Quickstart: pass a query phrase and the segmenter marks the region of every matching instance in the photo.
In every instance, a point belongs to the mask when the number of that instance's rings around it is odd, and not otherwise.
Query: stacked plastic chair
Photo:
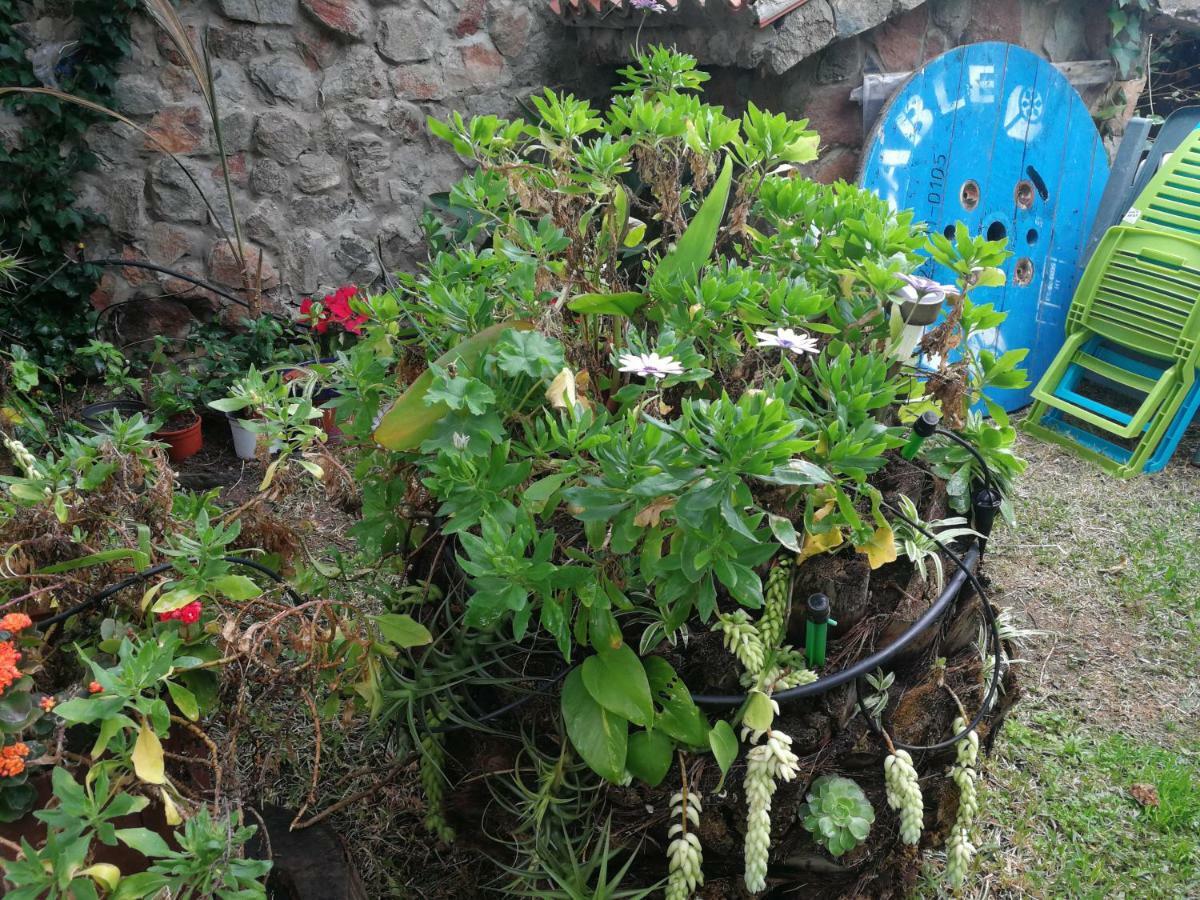
[[[1024,425],[1028,432],[1064,445],[1121,478],[1164,468],[1200,406],[1200,202],[1200,131],[1192,131],[1153,177],[1123,219],[1127,224],[1109,229],[1090,260],[1067,317],[1067,341],[1033,393],[1035,403]],[[1128,400],[1121,409],[1096,394]]]

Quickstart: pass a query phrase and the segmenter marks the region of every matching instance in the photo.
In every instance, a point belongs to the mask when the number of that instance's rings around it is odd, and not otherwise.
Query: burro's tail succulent
[[[915,845],[919,841],[923,826],[923,799],[919,784],[918,776],[910,756],[904,749],[898,749],[886,757],[884,763],[885,780],[887,800],[890,807],[899,812],[901,840],[905,843]]]
[[[672,814],[677,820],[671,827],[669,834],[671,841],[668,847],[668,882],[665,893],[665,900],[687,900],[704,881],[702,870],[702,848],[697,834],[702,808],[699,794],[694,791],[680,792],[672,796]]]
[[[755,893],[765,890],[769,856],[771,823],[770,816],[772,801],[779,780],[792,781],[798,772],[798,759],[791,749],[791,737],[779,731],[767,731],[764,743],[757,743],[763,737],[763,732],[752,732],[747,729],[743,734],[743,740],[755,744],[747,753],[747,768],[744,783],[748,806],[747,830],[744,849],[745,867],[744,879],[747,889]]]
[[[956,744],[956,761],[949,773],[961,793],[958,812],[947,843],[947,856],[946,877],[955,889],[962,886],[976,850],[970,840],[970,829],[978,812],[979,806],[976,785],[979,742],[978,734],[973,729]],[[956,734],[963,731],[967,724],[961,717],[954,721],[952,728]]]

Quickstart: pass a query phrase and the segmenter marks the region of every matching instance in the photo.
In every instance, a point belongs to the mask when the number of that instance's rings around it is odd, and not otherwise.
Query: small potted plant
[[[246,375],[234,381],[230,387],[229,396],[208,403],[211,408],[224,413],[229,422],[236,455],[242,460],[255,459],[262,429],[254,424],[255,420],[261,418],[261,410],[287,393],[279,373],[262,374],[252,365]]]
[[[151,372],[149,379],[149,404],[154,413],[163,423],[161,428],[153,434],[154,438],[168,444],[168,456],[172,462],[180,462],[196,454],[203,446],[201,420],[195,409],[201,388],[197,379],[176,365],[172,364],[163,369]]]
[[[299,366],[334,363],[337,352],[348,348],[357,340],[369,318],[363,311],[365,307],[362,301],[352,302],[359,294],[355,285],[343,285],[320,301],[306,298],[300,304],[301,319],[310,326],[315,344],[316,355]],[[334,409],[325,408],[325,404],[339,396],[338,390],[331,387],[321,387],[314,395],[315,404],[322,409],[322,427],[332,438],[342,434],[334,422]],[[289,371],[285,376],[285,380],[293,380],[303,373],[298,368]]]
[[[83,424],[93,431],[106,431],[111,424],[112,414],[128,417],[147,412],[147,404],[137,397],[142,384],[131,372],[130,362],[121,349],[108,342],[94,339],[76,351],[76,355],[80,360],[80,367],[85,373],[99,376],[110,398],[85,404],[80,410],[79,416]]]

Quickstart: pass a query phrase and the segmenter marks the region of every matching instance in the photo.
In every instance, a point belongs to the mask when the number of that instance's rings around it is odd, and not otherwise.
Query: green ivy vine
[[[0,105],[18,112],[22,128],[15,149],[0,148],[0,168],[6,176],[0,180],[0,245],[24,258],[23,286],[16,292],[25,302],[0,304],[0,330],[5,342],[23,343],[40,362],[57,368],[66,362],[75,346],[88,333],[93,313],[89,300],[101,273],[97,267],[63,263],[90,227],[104,223],[103,216],[75,208],[74,177],[97,163],[84,142],[85,131],[101,117],[90,110],[46,96],[18,95],[2,98]],[[73,0],[72,13],[80,26],[78,39],[58,65],[56,73],[59,89],[101,103],[109,104],[120,61],[130,49],[130,19],[140,0]],[[0,0],[0,86],[42,86],[25,51],[32,49],[16,27],[27,18],[28,5],[12,0]]]
[[[1120,72],[1121,78],[1129,78],[1141,68],[1141,58],[1143,50],[1143,15],[1152,11],[1155,5],[1153,0],[1114,0],[1107,14],[1112,27],[1112,34],[1109,51]]]

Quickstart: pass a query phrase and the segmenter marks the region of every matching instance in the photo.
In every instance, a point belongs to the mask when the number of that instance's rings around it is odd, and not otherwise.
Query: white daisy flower
[[[911,275],[903,273],[895,273],[897,277],[906,283],[897,293],[897,297],[909,302],[931,303],[944,302],[947,295],[958,293],[956,286],[942,284],[932,279],[917,275]]]
[[[621,365],[619,371],[638,375],[644,377],[662,378],[667,376],[684,374],[684,367],[670,355],[660,356],[656,353],[647,354],[622,354],[619,359]]]
[[[756,332],[759,348],[774,347],[789,351],[798,355],[809,353],[814,354],[818,352],[818,342],[816,338],[802,332],[797,332],[791,329],[781,328],[773,332],[765,331]]]

